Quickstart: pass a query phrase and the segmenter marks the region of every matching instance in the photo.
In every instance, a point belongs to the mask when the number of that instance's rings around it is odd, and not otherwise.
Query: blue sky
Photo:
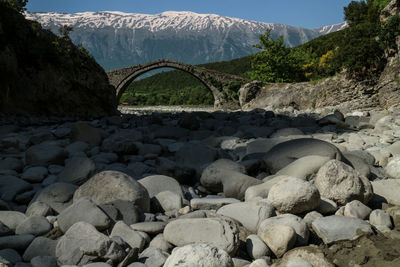
[[[352,0],[195,0],[93,0],[29,0],[27,7],[28,11],[35,12],[60,12],[71,13],[89,11],[119,11],[133,13],[155,14],[165,11],[190,11],[198,13],[210,13],[239,18],[258,21],[276,23],[280,23],[308,28],[312,28],[339,23],[343,21],[343,7],[349,4]]]

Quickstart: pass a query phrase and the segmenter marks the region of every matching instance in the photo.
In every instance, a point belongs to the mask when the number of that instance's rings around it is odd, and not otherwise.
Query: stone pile
[[[273,112],[260,109],[249,112],[206,112],[117,116],[84,122],[71,119],[14,117],[0,119],[0,266],[85,266],[89,267],[192,266],[334,266],[318,246],[328,246],[342,240],[354,240],[361,236],[378,232],[389,236],[400,222],[400,113],[393,111],[352,112],[345,115],[327,108],[323,113],[302,113],[291,110]]]

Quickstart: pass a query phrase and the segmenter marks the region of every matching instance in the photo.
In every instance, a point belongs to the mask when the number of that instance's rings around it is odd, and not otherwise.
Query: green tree
[[[17,11],[21,13],[25,11],[26,9],[25,7],[28,2],[28,0],[0,0],[0,1],[4,2]]]
[[[59,28],[59,32],[62,37],[69,38],[69,34],[73,31],[73,27],[69,25],[64,25]]]
[[[274,40],[271,35],[271,30],[267,30],[265,34],[259,36],[260,43],[254,46],[262,51],[251,56],[251,64],[252,70],[250,74],[251,79],[260,80],[266,82],[291,82],[300,81],[305,79],[304,75],[301,69],[301,59],[303,55],[299,56],[298,51],[291,52],[292,50],[285,47],[282,35],[278,40]]]

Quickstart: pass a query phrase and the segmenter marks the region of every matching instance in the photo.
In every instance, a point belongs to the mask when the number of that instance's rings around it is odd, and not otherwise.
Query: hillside
[[[85,49],[76,47],[67,36],[57,36],[47,30],[43,30],[38,23],[26,20],[24,16],[12,8],[7,1],[0,1],[0,112],[8,114],[35,115],[47,115],[97,117],[115,113],[115,91],[108,83],[107,77],[104,71],[88,53]]]
[[[144,14],[127,13],[111,11],[102,12],[85,12],[72,14],[54,13],[26,13],[27,18],[41,23],[43,27],[57,33],[59,28],[64,25],[72,26],[74,30],[70,35],[75,44],[81,43],[106,70],[110,70],[149,62],[161,58],[184,62],[190,64],[199,64],[229,60],[246,56],[257,51],[253,46],[258,42],[258,35],[263,33],[270,28],[274,37],[284,36],[285,44],[290,47],[297,46],[317,37],[342,28],[346,24],[331,25],[315,29],[307,29],[288,25],[251,21],[212,14],[200,14],[184,11],[170,11],[152,15]]]

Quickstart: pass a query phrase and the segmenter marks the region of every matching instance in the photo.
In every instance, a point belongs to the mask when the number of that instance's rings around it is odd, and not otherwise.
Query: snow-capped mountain
[[[343,22],[343,23],[326,26],[325,26],[318,28],[314,29],[314,31],[316,31],[320,33],[322,35],[328,34],[334,32],[342,30],[348,27],[348,23],[347,22]]]
[[[296,46],[326,33],[338,29],[335,25],[313,30],[281,24],[273,24],[220,16],[213,14],[199,14],[191,12],[177,12],[171,11],[153,15],[127,13],[119,12],[103,11],[105,12],[88,12],[71,14],[57,13],[26,13],[26,18],[41,23],[43,27],[58,33],[58,29],[63,25],[69,25],[73,27],[70,37],[76,44],[81,43],[106,70],[118,68],[147,62],[161,58],[165,58],[195,64],[227,60],[248,55],[257,51],[252,45],[258,43],[258,35],[271,28],[273,37],[283,36],[287,46]]]

